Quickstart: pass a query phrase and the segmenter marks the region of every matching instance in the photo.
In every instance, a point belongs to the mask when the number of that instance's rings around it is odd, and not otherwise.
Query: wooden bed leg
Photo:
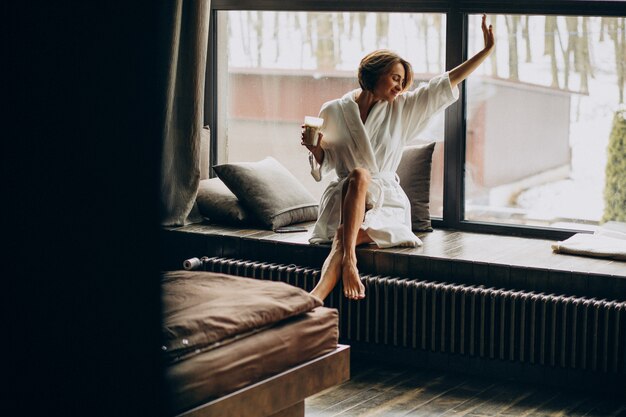
[[[270,416],[269,417],[305,417],[305,405],[304,401],[300,401],[302,402],[297,403]]]

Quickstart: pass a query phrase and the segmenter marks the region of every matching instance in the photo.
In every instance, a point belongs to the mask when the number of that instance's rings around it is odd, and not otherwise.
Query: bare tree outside
[[[544,30],[545,35],[544,50],[544,55],[550,56],[551,72],[552,79],[551,86],[555,88],[559,88],[559,81],[558,72],[559,74],[556,52],[556,44],[557,22],[555,16],[546,16]]]
[[[362,12],[357,14],[357,16],[359,24],[359,37],[362,51],[363,50],[365,49],[364,37],[364,33],[366,24],[367,17],[367,13]]]
[[[317,42],[315,50],[315,54],[317,61],[318,69],[325,70],[330,70],[336,68],[337,60],[335,50],[335,40],[332,15],[325,13],[320,13],[315,15],[315,22],[317,33]]]
[[[419,29],[422,34],[423,41],[423,45],[426,64],[426,71],[430,73],[430,67],[428,58],[429,54],[429,48],[428,33],[429,23],[427,15],[420,15],[417,19],[416,23]]]
[[[263,66],[263,51],[269,38],[276,62],[293,51],[283,48],[281,38],[294,34],[309,46],[319,70],[335,69],[341,62],[347,48],[353,48],[345,43],[358,36],[361,54],[377,47],[393,47],[390,40],[390,13],[365,13],[276,12],[244,11],[232,13],[238,22],[236,31],[229,24],[227,36],[240,42],[243,54],[251,58],[248,62],[255,67]],[[557,16],[544,16],[543,21],[543,55],[549,57],[551,79],[549,86],[577,91],[585,94],[589,92],[589,79],[595,76],[592,47],[594,40],[589,34],[595,34],[599,43],[605,43],[607,36],[614,45],[617,80],[616,85],[620,92],[620,102],[624,101],[624,70],[626,59],[624,36],[624,18]],[[533,63],[533,39],[540,39],[530,32],[531,16],[506,15],[492,17],[491,23],[500,40],[505,39],[507,47],[495,51],[490,59],[490,75],[498,78],[504,67],[508,79],[517,81],[520,77],[520,48],[524,53],[523,61],[526,65]],[[437,61],[441,62],[443,58],[442,39],[445,33],[440,14],[413,14],[408,17],[416,27],[423,58],[426,72],[430,72],[431,48],[437,49]],[[498,52],[506,51],[507,61],[505,66],[499,61]],[[372,34],[368,36],[368,22],[371,17],[374,24]],[[571,76],[576,73],[577,85],[571,85]],[[500,31],[499,19],[504,22],[505,32]],[[368,46],[366,36],[375,40],[374,44]],[[413,40],[407,39],[412,48],[417,45]],[[436,36],[436,45],[431,39],[434,32]]]
[[[376,13],[376,45],[378,49],[383,45],[388,45],[389,29],[389,13]]]
[[[256,51],[257,57],[256,62],[256,66],[259,67],[262,65],[262,57],[261,52],[264,45],[263,38],[263,27],[264,27],[262,19],[262,12],[256,11],[254,13],[254,17],[252,21],[252,26],[254,30],[254,34],[256,38],[256,46],[257,44]]]
[[[518,68],[519,64],[518,51],[518,33],[520,17],[516,15],[509,15],[505,16],[505,20],[507,29],[509,48],[509,79],[514,80],[519,80],[519,73]]]
[[[578,17],[568,16],[565,19],[567,35],[566,40],[567,46],[562,49],[564,65],[564,88],[568,89],[570,88],[569,81],[571,71],[572,57],[573,55],[575,68],[579,57],[576,55],[579,34],[578,27]],[[560,32],[558,32],[560,39]]]
[[[524,16],[522,22],[522,36],[524,40],[525,48],[525,63],[532,63],[532,58],[531,43],[529,29],[529,16]]]
[[[626,75],[626,18],[617,18],[609,21],[607,24],[609,35],[614,45],[618,90],[619,90],[619,103],[624,105],[624,90]]]

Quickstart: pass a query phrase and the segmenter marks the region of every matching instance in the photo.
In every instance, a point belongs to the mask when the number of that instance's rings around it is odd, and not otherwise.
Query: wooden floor
[[[620,398],[589,395],[583,392],[563,391],[558,389],[519,383],[427,370],[400,368],[382,364],[372,365],[352,359],[352,380],[324,391],[306,400],[305,411],[307,417],[334,416],[457,416],[542,416],[626,416],[626,394]]]

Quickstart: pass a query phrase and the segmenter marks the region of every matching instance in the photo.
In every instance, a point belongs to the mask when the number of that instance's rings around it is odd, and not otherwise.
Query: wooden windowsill
[[[364,274],[375,274],[433,280],[562,294],[590,296],[611,299],[626,300],[626,262],[554,253],[551,248],[553,241],[549,240],[444,230],[436,230],[429,233],[417,233],[424,245],[416,248],[398,248],[380,249],[370,245],[359,247],[357,251],[360,272]],[[311,245],[308,241],[313,223],[303,224],[309,231],[292,233],[275,233],[269,230],[233,227],[203,223],[165,229],[163,269],[177,269],[188,257],[217,256],[291,264],[291,263],[319,269],[329,250],[329,245]]]

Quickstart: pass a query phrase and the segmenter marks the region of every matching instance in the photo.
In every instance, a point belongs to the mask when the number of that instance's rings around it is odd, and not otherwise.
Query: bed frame
[[[350,347],[346,345],[339,345],[334,351],[289,369],[279,374],[273,376],[180,414],[179,417],[239,417],[243,416],[258,417],[304,417],[304,399],[337,384],[347,381],[350,377]]]

